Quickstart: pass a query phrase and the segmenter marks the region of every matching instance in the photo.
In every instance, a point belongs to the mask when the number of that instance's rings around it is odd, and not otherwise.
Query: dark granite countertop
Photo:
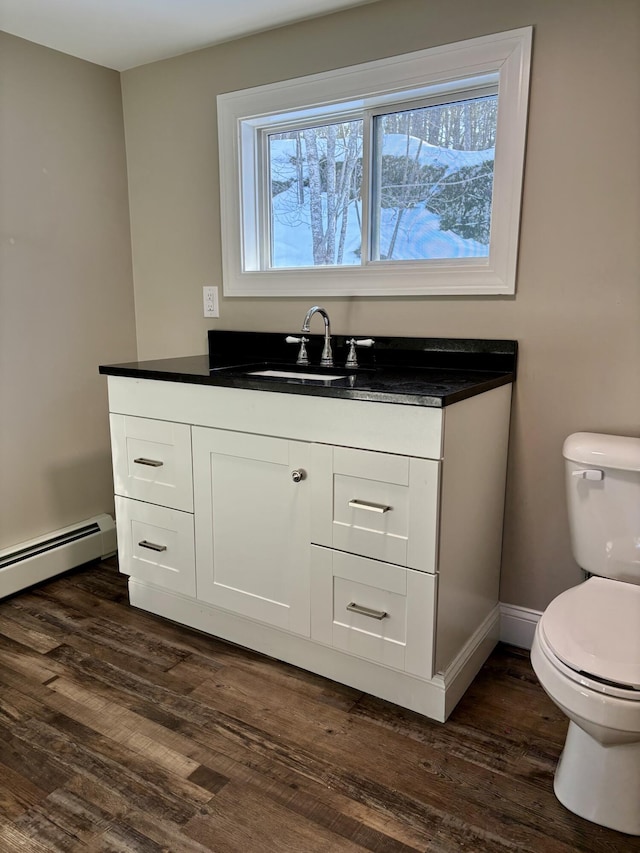
[[[442,407],[514,381],[517,357],[517,342],[492,340],[377,337],[372,349],[358,349],[359,369],[344,368],[348,348],[344,336],[332,336],[335,368],[319,368],[322,335],[312,335],[308,348],[311,365],[306,368],[295,367],[296,347],[284,343],[285,333],[211,332],[209,336],[209,355],[192,356],[100,366],[100,374],[255,390],[432,407]],[[295,378],[279,378],[248,375],[249,371],[266,369],[293,370],[298,374]],[[335,381],[305,379],[305,372],[317,375],[327,374],[345,376]]]

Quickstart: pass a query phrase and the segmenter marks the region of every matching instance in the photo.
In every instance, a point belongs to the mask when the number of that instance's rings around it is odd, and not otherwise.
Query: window
[[[308,295],[509,294],[514,292],[527,108],[531,29],[527,28],[218,97],[224,291],[228,295]]]

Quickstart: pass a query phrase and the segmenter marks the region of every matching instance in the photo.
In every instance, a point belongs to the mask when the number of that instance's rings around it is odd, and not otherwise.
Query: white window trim
[[[528,100],[532,29],[528,27],[323,73],[217,96],[218,114],[223,278],[225,296],[331,296],[478,295],[509,295],[515,293],[516,272]],[[398,103],[398,92],[405,98],[417,91],[423,94],[426,86],[459,88],[461,79],[466,87],[486,81],[490,75],[497,76],[499,96],[490,247],[489,257],[434,261],[378,263],[356,266],[258,270],[255,257],[244,264],[245,252],[250,253],[250,241],[245,241],[244,232],[256,234],[259,217],[257,193],[245,191],[260,180],[255,128],[263,126],[268,115],[299,111],[301,118],[307,110],[335,112],[337,104],[365,108],[385,102]]]

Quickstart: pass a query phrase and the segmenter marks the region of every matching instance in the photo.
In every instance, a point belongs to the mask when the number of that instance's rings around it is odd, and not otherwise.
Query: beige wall
[[[206,321],[201,317],[202,284],[221,282],[219,205],[215,97],[224,92],[531,24],[535,26],[530,113],[518,282],[516,298],[474,298],[324,299],[338,333],[514,338],[521,344],[520,375],[515,385],[501,598],[505,602],[541,610],[556,593],[581,579],[570,553],[563,494],[562,441],[570,431],[587,430],[640,434],[640,171],[640,4],[633,0],[410,0],[384,1],[128,71],[122,76],[130,191],[138,345],[141,358],[205,352],[207,327],[292,331],[299,327],[309,299],[222,299],[220,321]]]
[[[98,363],[135,358],[135,334],[126,173],[119,74],[5,34],[0,36],[0,549],[113,509],[105,378],[97,374]]]

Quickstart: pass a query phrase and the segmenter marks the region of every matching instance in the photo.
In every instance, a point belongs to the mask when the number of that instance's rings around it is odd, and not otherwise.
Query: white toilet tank
[[[566,461],[566,482],[569,518],[573,553],[577,563],[587,572],[608,578],[640,584],[640,438],[634,438],[591,433],[577,433],[569,436],[564,442],[563,455]]]

